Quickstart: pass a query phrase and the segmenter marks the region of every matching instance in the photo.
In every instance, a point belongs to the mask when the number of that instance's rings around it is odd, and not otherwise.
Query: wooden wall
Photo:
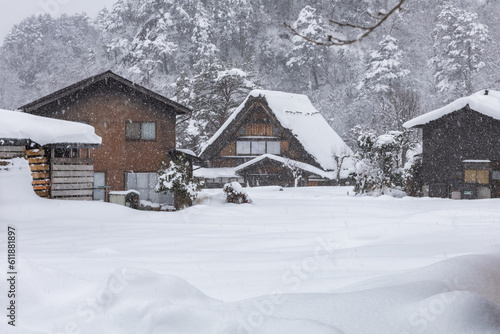
[[[93,200],[93,191],[94,171],[93,160],[89,159],[73,158],[51,158],[51,197],[55,199],[89,200]]]
[[[425,185],[429,185],[429,197],[449,197],[449,188],[455,180],[463,180],[463,160],[500,160],[500,121],[473,111],[466,107],[460,110],[429,123],[423,126],[423,155],[422,178]]]
[[[57,103],[53,103],[37,110],[35,114],[66,120],[86,123],[94,126],[97,135],[101,136],[102,140],[101,148],[91,150],[91,156],[95,161],[94,172],[104,172],[106,176],[106,185],[110,186],[112,190],[125,190],[125,173],[130,172],[157,172],[162,161],[168,162],[168,151],[175,149],[175,125],[176,115],[174,110],[165,110],[163,105],[159,105],[142,96],[127,92],[112,86],[108,87],[103,84],[95,87],[91,90],[83,92],[78,96],[64,99]],[[125,138],[126,122],[156,122],[156,140],[149,140],[130,141]]]

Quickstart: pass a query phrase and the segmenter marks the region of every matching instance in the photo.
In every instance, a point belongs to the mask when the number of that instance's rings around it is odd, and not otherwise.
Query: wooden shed
[[[0,110],[0,160],[6,160],[16,158],[25,158],[29,163],[33,179],[32,184],[35,192],[41,197],[47,198],[64,199],[91,200],[93,196],[93,160],[90,155],[91,149],[98,148],[102,139],[96,135],[93,128],[89,125],[53,119],[31,115],[16,111]]]
[[[500,92],[489,90],[484,90],[470,96],[459,99],[441,108],[418,117],[405,123],[405,127],[422,129],[423,142],[422,163],[421,175],[423,184],[423,193],[431,197],[463,199],[500,197]]]

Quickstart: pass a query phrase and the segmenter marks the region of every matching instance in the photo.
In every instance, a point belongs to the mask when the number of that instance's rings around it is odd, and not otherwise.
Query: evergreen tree
[[[21,104],[82,79],[100,69],[100,62],[96,59],[101,57],[100,48],[95,45],[98,33],[85,14],[71,16],[63,15],[55,19],[47,15],[32,16],[25,19],[15,26],[6,37],[0,50],[1,54],[0,59],[13,75],[9,85],[16,87],[8,103],[17,107]]]
[[[473,94],[475,88],[474,81],[474,75],[486,66],[481,56],[484,56],[486,43],[490,40],[488,28],[485,24],[479,23],[477,14],[457,7],[453,2],[448,1],[443,4],[442,10],[437,17],[438,21],[433,33],[434,45],[433,43],[434,56],[430,59],[429,63],[433,68],[437,87],[440,92],[449,93],[448,98],[453,99],[461,96]]]
[[[325,64],[326,56],[326,48],[321,48],[299,36],[292,36],[293,47],[288,56],[287,66],[296,71],[296,78],[306,78],[306,81],[300,80],[306,84],[304,88],[311,90],[317,90],[320,86],[320,80],[321,72],[326,70]],[[323,35],[324,31],[322,17],[317,14],[317,10],[310,6],[305,6],[301,11],[297,20],[293,23],[292,27],[302,35],[312,39],[316,36]]]
[[[163,162],[158,172],[158,181],[155,188],[156,192],[172,191],[174,195],[175,206],[178,210],[191,205],[193,201],[197,198],[199,192],[203,184],[199,179],[193,178],[190,172],[191,167],[190,164],[183,155],[179,155],[176,159],[171,160],[168,167]]]
[[[250,90],[257,87],[253,80],[253,73],[239,68],[227,68],[224,63],[216,58],[211,58],[198,62],[195,66],[197,72],[192,81],[194,97],[192,103],[194,112],[192,125],[199,131],[200,135],[197,143],[197,147],[192,147],[195,151],[218,130],[227,119],[232,112],[243,100]]]
[[[195,64],[203,59],[211,58],[215,57],[218,50],[217,46],[214,44],[215,42],[213,27],[214,23],[207,11],[202,1],[197,3],[196,12],[194,16],[194,22],[191,40],[190,52],[191,62]]]
[[[373,106],[374,110],[375,123],[374,126],[383,131],[393,130],[395,129],[402,130],[402,124],[418,111],[418,97],[411,94],[410,82],[406,79],[410,71],[402,67],[401,61],[402,57],[402,52],[398,46],[397,40],[390,35],[386,35],[379,44],[377,50],[371,51],[362,81],[357,87],[360,91],[363,99],[378,102]]]

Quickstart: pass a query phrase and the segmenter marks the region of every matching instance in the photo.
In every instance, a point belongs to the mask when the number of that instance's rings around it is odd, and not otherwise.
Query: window
[[[95,172],[94,175],[94,200],[103,201],[105,201],[105,173],[101,172]]]
[[[280,142],[278,141],[237,141],[236,152],[239,155],[259,155],[267,153],[280,155]]]
[[[245,127],[243,126],[242,125],[239,129],[239,134],[240,136],[244,136],[246,132],[245,131]]]
[[[153,122],[145,122],[141,123],[135,122],[126,122],[126,140],[156,140],[156,124]]]
[[[273,136],[277,136],[276,137],[280,135],[280,129],[277,127],[273,127],[272,134],[273,132]]]
[[[156,139],[156,128],[155,123],[142,123],[141,126],[141,139],[148,140],[152,140]]]
[[[78,149],[76,148],[55,148],[54,151],[54,158],[78,158]]]
[[[266,142],[262,141],[252,141],[251,144],[251,154],[256,154],[258,155],[266,153]]]
[[[489,184],[489,170],[476,170],[466,169],[464,175],[464,180],[466,183]]]
[[[267,143],[267,153],[279,155],[280,153],[280,142],[272,141],[268,142]]]
[[[249,154],[251,153],[250,148],[250,142],[248,141],[237,141],[237,148],[236,153],[239,154]]]
[[[126,123],[126,139],[139,140],[141,135],[141,123]]]
[[[154,191],[158,178],[157,173],[126,173],[126,190],[135,190],[139,191],[140,195],[140,200],[147,200],[156,203],[166,204],[173,205],[173,194],[169,192],[162,193],[158,193]]]

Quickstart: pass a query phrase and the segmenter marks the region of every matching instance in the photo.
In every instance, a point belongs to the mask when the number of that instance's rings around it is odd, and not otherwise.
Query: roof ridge
[[[68,86],[62,88],[40,98],[26,104],[18,108],[18,109],[29,113],[34,110],[51,103],[63,97],[70,95],[91,85],[106,79],[111,78],[121,83],[133,88],[141,93],[151,97],[175,108],[178,114],[190,113],[192,110],[154,91],[138,84],[115,73],[110,69],[104,72],[88,77]]]

